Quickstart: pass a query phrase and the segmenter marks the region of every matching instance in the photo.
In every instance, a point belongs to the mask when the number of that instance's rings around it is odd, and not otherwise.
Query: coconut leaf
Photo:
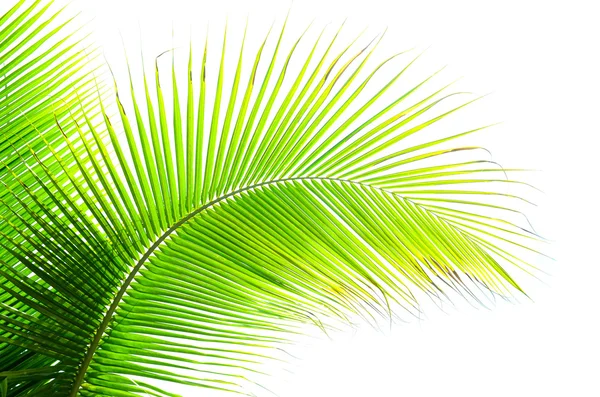
[[[521,184],[506,177],[506,170],[480,157],[474,147],[460,145],[461,139],[486,127],[431,138],[427,133],[437,122],[460,113],[477,99],[448,92],[449,85],[430,88],[435,73],[402,90],[396,87],[419,57],[403,52],[372,65],[381,36],[363,44],[361,37],[338,48],[339,32],[322,31],[304,54],[298,49],[307,32],[289,42],[285,22],[277,34],[271,32],[255,53],[231,52],[226,30],[220,46],[189,47],[186,67],[164,66],[165,57],[181,56],[169,51],[154,61],[154,76],[132,69],[128,81],[115,82],[116,116],[107,111],[113,101],[72,82],[56,93],[66,105],[77,104],[77,112],[57,112],[55,104],[30,93],[47,73],[65,76],[64,62],[55,70],[47,63],[33,67],[34,73],[17,74],[17,65],[2,75],[14,80],[1,103],[4,114],[15,114],[19,101],[32,101],[17,128],[11,116],[4,118],[1,146],[3,195],[0,201],[1,352],[0,365],[4,395],[173,396],[169,388],[172,383],[246,394],[249,386],[309,324],[326,331],[359,316],[371,324],[418,314],[423,297],[444,300],[453,291],[480,299],[482,290],[505,296],[524,292],[509,272],[529,266],[516,253],[538,238],[504,216],[489,214],[489,209],[512,214],[520,197],[504,190],[504,186]],[[35,26],[43,19],[21,2],[2,19],[3,52],[36,47],[13,22]],[[57,58],[73,56],[75,70],[88,58],[59,40]],[[207,84],[207,57],[218,57],[218,69],[209,74],[216,84]],[[376,78],[392,67],[396,69],[379,88]],[[299,62],[299,73],[287,73],[291,62]],[[235,66],[231,80],[225,77],[228,62]],[[193,67],[194,53],[203,54],[200,66]],[[69,37],[60,29],[50,37]]]

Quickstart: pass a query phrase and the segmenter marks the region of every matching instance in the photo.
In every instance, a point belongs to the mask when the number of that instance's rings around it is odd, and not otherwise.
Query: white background
[[[600,86],[600,31],[594,2],[510,1],[335,1],[331,0],[297,1],[293,4],[291,18],[300,25],[317,16],[317,25],[349,17],[350,31],[357,32],[367,26],[373,33],[389,27],[382,53],[411,48],[428,49],[422,67],[430,71],[448,63],[446,82],[463,75],[461,85],[477,93],[492,92],[483,105],[460,116],[505,122],[486,135],[485,142],[496,160],[505,166],[542,169],[531,178],[546,194],[536,196],[537,207],[528,208],[528,215],[537,231],[554,242],[547,250],[557,260],[538,262],[549,275],[540,274],[541,280],[526,280],[526,289],[533,300],[520,299],[518,303],[500,302],[490,309],[474,308],[460,302],[444,311],[425,306],[426,316],[420,321],[395,325],[391,331],[375,331],[366,326],[322,340],[303,352],[303,359],[294,365],[294,374],[271,379],[267,386],[281,397],[364,396],[600,396],[600,330],[598,318],[600,262],[598,251],[600,243],[598,199]],[[204,27],[207,20],[223,21],[224,15],[250,15],[251,26],[266,27],[275,19],[282,20],[291,3],[276,1],[179,1],[105,0],[83,2],[111,63],[122,49],[118,33],[122,32],[128,49],[141,28],[145,43],[155,49],[170,47],[172,20],[177,35],[192,26]]]

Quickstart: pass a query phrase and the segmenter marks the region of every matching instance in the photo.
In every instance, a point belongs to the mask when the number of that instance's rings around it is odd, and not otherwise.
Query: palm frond
[[[423,135],[434,124],[469,105],[473,98],[444,109],[444,103],[459,96],[428,88],[432,74],[382,105],[417,57],[408,58],[382,87],[367,96],[376,75],[410,54],[396,54],[374,67],[369,65],[381,36],[359,47],[359,38],[336,52],[339,32],[321,32],[307,54],[297,53],[298,43],[305,39],[305,32],[285,50],[286,23],[276,37],[268,36],[248,63],[243,43],[238,53],[229,55],[227,35],[222,40],[214,95],[207,95],[207,41],[199,71],[193,67],[193,48],[190,44],[187,69],[178,70],[173,60],[168,74],[155,61],[153,77],[131,73],[126,91],[115,83],[118,123],[107,112],[103,98],[98,98],[103,124],[94,124],[96,113],[83,107],[83,119],[70,118],[71,131],[61,118],[41,136],[50,160],[43,161],[30,144],[26,155],[13,156],[5,167],[22,193],[8,187],[2,206],[3,348],[32,353],[41,363],[20,372],[15,360],[5,360],[8,396],[53,392],[57,395],[170,396],[169,383],[247,394],[247,385],[307,323],[325,329],[359,315],[369,322],[418,314],[422,296],[444,299],[451,290],[477,297],[479,287],[503,296],[522,291],[507,267],[530,267],[514,253],[538,238],[505,218],[484,210],[515,211],[508,201],[521,199],[501,189],[502,184],[519,184],[504,177],[505,171],[491,162],[470,155],[475,147],[447,145],[482,129],[477,128],[432,140]],[[225,87],[225,63],[236,64],[231,87]],[[302,58],[300,72],[290,77],[287,67]],[[267,40],[276,40],[272,54],[265,53]],[[53,148],[51,137],[61,140],[63,147]]]
[[[97,53],[82,28],[82,24],[70,8],[59,7],[51,1],[27,1],[21,0],[0,17],[0,244],[0,354],[0,377],[6,389],[1,395],[22,395],[49,390],[45,385],[49,379],[64,378],[64,365],[57,363],[56,354],[66,339],[57,342],[47,339],[54,334],[63,332],[55,325],[48,324],[49,328],[38,328],[37,324],[50,308],[43,305],[43,299],[54,301],[66,298],[53,294],[51,277],[59,271],[44,261],[49,250],[60,249],[62,243],[52,241],[51,228],[64,227],[72,222],[73,218],[59,219],[51,210],[57,204],[62,207],[61,199],[47,195],[47,186],[38,184],[34,170],[39,172],[43,169],[53,175],[59,173],[60,165],[47,159],[52,150],[62,157],[66,152],[63,142],[63,134],[71,135],[76,132],[73,118],[80,119],[84,109],[91,117],[95,111],[96,94],[92,76],[97,67],[94,61]],[[36,276],[41,269],[48,269],[48,275]],[[70,354],[77,345],[70,345],[65,351]],[[57,121],[63,126],[63,132],[56,128]],[[70,284],[70,278],[61,278],[62,282]],[[41,230],[44,236],[35,237]],[[69,268],[68,273],[74,272],[75,268]],[[50,315],[62,315],[59,311]]]

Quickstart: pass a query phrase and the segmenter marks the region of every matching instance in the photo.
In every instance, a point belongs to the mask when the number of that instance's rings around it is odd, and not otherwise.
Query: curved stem
[[[132,269],[129,275],[122,285],[106,313],[102,322],[98,328],[94,337],[80,366],[72,388],[69,397],[76,397],[87,370],[103,336],[123,296],[139,270],[156,249],[176,230],[185,223],[198,214],[208,208],[224,200],[242,192],[255,189],[262,186],[296,180],[326,180],[351,183],[365,185],[359,182],[334,178],[320,177],[294,177],[263,182],[245,187],[231,192],[212,201],[198,208],[179,220],[163,233],[147,250]]]
[[[174,224],[161,235],[148,249],[133,268],[116,295],[96,333],[94,338],[90,345],[79,369],[73,387],[69,396],[76,397],[78,391],[83,381],[84,376],[102,337],[111,319],[126,291],[139,270],[154,251],[178,228],[195,216],[204,210],[230,197],[245,191],[250,190],[265,185],[286,181],[292,179],[283,179],[265,182],[250,186],[231,192],[212,201],[194,210]]]

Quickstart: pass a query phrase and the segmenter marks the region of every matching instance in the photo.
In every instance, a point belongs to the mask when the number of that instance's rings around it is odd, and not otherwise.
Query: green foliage
[[[474,101],[470,100],[430,116],[449,96],[445,87],[423,94],[432,75],[383,106],[379,104],[417,58],[410,58],[390,80],[367,98],[368,86],[384,66],[408,54],[397,54],[373,68],[368,64],[379,40],[356,51],[354,42],[335,53],[339,30],[328,42],[323,32],[305,55],[296,51],[302,35],[289,50],[284,48],[285,23],[272,53],[266,53],[268,36],[249,62],[243,44],[239,53],[230,55],[224,36],[214,96],[207,94],[207,42],[199,73],[193,66],[191,45],[187,70],[178,70],[174,61],[168,74],[156,62],[154,76],[133,74],[126,94],[115,89],[116,118],[108,114],[101,90],[92,84],[91,51],[83,51],[79,40],[72,41],[73,23],[68,21],[43,36],[44,23],[62,17],[38,0],[28,7],[23,0],[0,19],[2,74],[0,169],[3,190],[0,199],[0,376],[4,395],[173,396],[155,385],[173,383],[244,393],[246,384],[308,323],[324,329],[359,316],[370,322],[418,313],[422,296],[445,299],[447,291],[467,292],[476,298],[479,287],[504,296],[522,290],[504,267],[528,267],[511,251],[538,237],[490,211],[514,212],[510,204],[496,203],[492,198],[519,199],[499,189],[480,187],[514,183],[492,162],[471,157],[449,162],[448,157],[473,152],[474,147],[446,145],[482,128],[432,140],[410,141],[431,126]],[[225,63],[236,63],[231,87],[225,87]],[[302,62],[298,74],[287,75],[290,62]],[[47,51],[37,45],[50,39],[54,44]],[[127,107],[120,101],[127,94]]]
[[[55,294],[52,286],[55,282],[69,280],[67,275],[76,271],[64,262],[61,270],[46,260],[48,251],[58,247],[48,229],[43,229],[42,225],[65,226],[68,219],[58,220],[51,209],[55,199],[45,185],[40,187],[37,175],[28,170],[58,175],[61,165],[46,159],[53,150],[60,157],[68,152],[62,143],[64,134],[71,136],[76,132],[73,120],[81,119],[81,109],[91,114],[96,112],[91,95],[97,96],[92,78],[96,53],[69,10],[62,9],[47,1],[19,1],[0,18],[0,287],[0,380],[2,377],[2,395],[24,395],[33,391],[43,395],[51,390],[67,390],[75,369],[76,358],[72,360],[70,370],[65,363],[57,362],[53,337],[64,332],[58,323],[53,324],[42,319],[53,306],[46,306],[43,299],[66,299]],[[66,350],[85,349],[85,340],[80,337]],[[47,379],[54,379],[55,386],[46,386]],[[56,127],[58,121],[62,127],[62,132]],[[61,316],[61,311],[48,316]],[[44,214],[49,211],[51,218]],[[72,193],[69,187],[65,192]]]

